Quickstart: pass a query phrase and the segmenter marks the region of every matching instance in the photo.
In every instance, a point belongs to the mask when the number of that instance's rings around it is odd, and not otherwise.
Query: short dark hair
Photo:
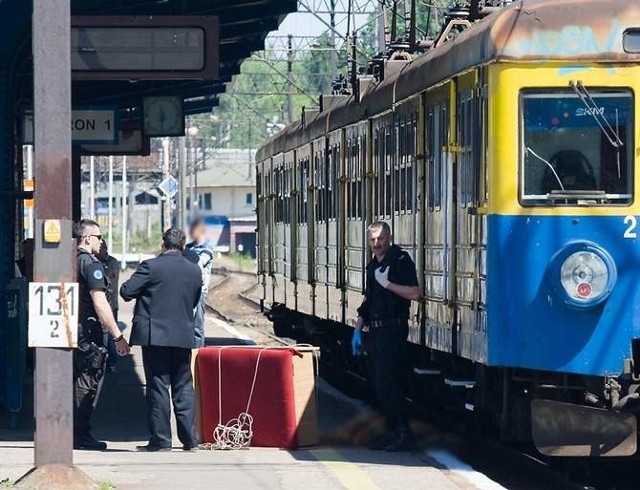
[[[75,222],[73,226],[73,238],[79,239],[86,236],[89,227],[99,227],[99,224],[93,220],[89,219],[82,219],[82,220]]]
[[[190,224],[190,230],[193,231],[194,229],[204,225],[205,224],[203,219],[201,218],[195,218]]]
[[[168,228],[164,233],[162,238],[165,249],[170,250],[184,250],[186,239],[185,233],[181,230],[177,228]]]

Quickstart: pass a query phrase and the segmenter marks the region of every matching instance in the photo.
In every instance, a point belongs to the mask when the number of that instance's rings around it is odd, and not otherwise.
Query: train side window
[[[315,199],[315,204],[316,212],[315,221],[319,222],[323,221],[323,203],[324,197],[323,192],[324,178],[323,180],[324,162],[322,157],[322,153],[318,152],[315,156]]]
[[[394,166],[394,150],[393,133],[392,128],[387,127],[385,131],[385,146],[384,169],[384,216],[391,216],[393,203],[392,199],[394,190],[393,188],[393,183],[392,174]]]
[[[334,220],[337,215],[337,201],[340,194],[337,192],[338,184],[337,180],[340,150],[340,145],[334,145],[332,149],[332,164],[330,167],[330,173],[328,186],[329,190],[329,203],[328,207],[329,211],[328,219]]]
[[[458,130],[459,139],[458,143],[462,150],[460,154],[459,177],[460,184],[459,189],[460,202],[464,208],[467,202],[467,177],[469,161],[466,144],[469,144],[467,137],[466,122],[467,92],[458,94],[458,118],[457,122],[458,124],[457,132]]]
[[[376,166],[375,170],[376,174],[376,215],[380,216],[384,214],[384,177],[385,145],[384,128],[380,128],[376,130],[376,136],[378,140],[376,155]]]
[[[448,143],[447,138],[447,132],[448,124],[447,117],[448,113],[446,105],[446,102],[441,102],[431,109],[430,118],[430,153],[429,176],[429,207],[431,211],[440,209],[442,202],[442,173],[444,153],[444,149]]]
[[[460,190],[460,200],[463,207],[477,200],[477,189],[476,177],[480,154],[478,133],[479,121],[477,121],[478,113],[477,108],[478,100],[474,95],[472,89],[460,95],[459,114],[459,122],[460,146],[464,149],[461,155]]]
[[[398,156],[393,167],[393,172],[394,188],[393,192],[394,198],[394,210],[396,213],[401,212],[404,208],[404,203],[403,192],[404,186],[402,181],[404,172],[405,144],[405,135],[406,127],[404,121],[396,127],[396,136]]]
[[[448,145],[449,117],[448,104],[447,100],[440,103],[440,110],[439,108],[440,118],[438,128],[438,135],[436,151],[435,182],[435,189],[434,204],[437,209],[440,209],[442,205],[443,185],[443,170],[446,163],[446,149]]]
[[[278,224],[281,220],[281,206],[280,183],[280,173],[279,169],[274,169],[274,189],[275,211],[275,220]]]
[[[367,143],[366,136],[364,133],[360,138],[359,156],[360,166],[360,171],[359,178],[357,183],[359,191],[358,208],[357,215],[361,220],[364,219],[365,207],[365,184],[366,162],[366,153]]]
[[[284,179],[283,188],[283,220],[285,224],[290,224],[290,176],[289,165],[285,163],[285,167],[283,173],[283,181]]]
[[[360,208],[359,204],[361,200],[361,188],[360,184],[362,179],[362,164],[360,148],[362,143],[360,135],[354,135],[352,139],[352,145],[350,154],[352,163],[351,172],[349,173],[351,182],[351,194],[349,206],[348,206],[351,211],[351,218],[356,219],[360,217]]]
[[[435,177],[436,131],[436,127],[435,129],[437,119],[433,107],[429,107],[427,114],[426,128],[427,156],[426,160],[428,167],[428,207],[430,211],[433,211],[435,206]]]
[[[310,162],[311,162],[310,157],[307,157],[305,165],[304,172],[303,187],[302,187],[304,199],[303,198],[304,208],[304,222],[307,223],[309,222],[309,191],[311,183]]]
[[[298,170],[298,193],[297,197],[298,207],[298,219],[300,223],[305,224],[308,222],[307,214],[308,192],[308,170],[309,158],[307,157],[300,161],[300,164]]]
[[[407,162],[406,185],[406,210],[413,212],[415,207],[414,198],[415,200],[415,180],[414,173],[416,169],[415,161],[416,149],[416,115],[413,115],[408,128],[407,150],[408,154]]]

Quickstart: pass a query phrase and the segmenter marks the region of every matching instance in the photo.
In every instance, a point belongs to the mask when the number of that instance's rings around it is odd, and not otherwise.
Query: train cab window
[[[520,191],[523,205],[540,206],[585,205],[621,205],[631,203],[633,196],[634,119],[633,114],[633,96],[629,90],[611,90],[589,89],[579,85],[565,91],[529,91],[521,94],[521,152]]]
[[[637,29],[629,29],[624,33],[623,38],[623,47],[625,52],[630,53],[640,53],[640,29],[636,28]]]

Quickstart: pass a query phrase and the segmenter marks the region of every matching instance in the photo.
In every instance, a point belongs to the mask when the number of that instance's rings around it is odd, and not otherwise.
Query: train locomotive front
[[[541,48],[535,42],[556,42],[556,57],[584,58],[583,62],[554,61],[498,64],[490,69],[490,85],[497,88],[490,102],[494,123],[489,127],[491,189],[488,210],[488,298],[487,365],[566,375],[564,382],[546,388],[539,383],[529,383],[537,398],[532,405],[533,438],[540,450],[549,454],[576,455],[621,455],[635,452],[636,417],[617,412],[637,409],[640,367],[640,251],[637,226],[638,215],[637,124],[640,77],[636,47],[640,33],[633,29],[623,29],[617,18],[599,21],[599,32],[580,25],[559,27],[555,34],[533,33],[523,45],[518,57],[526,57],[526,50]],[[615,59],[614,44],[623,55]]]

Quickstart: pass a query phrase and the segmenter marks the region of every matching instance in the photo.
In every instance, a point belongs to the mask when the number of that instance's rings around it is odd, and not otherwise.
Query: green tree
[[[189,121],[200,128],[199,137],[204,139],[206,146],[217,148],[257,148],[270,136],[290,122],[289,113],[291,108],[292,120],[299,120],[302,107],[316,106],[320,94],[331,93],[333,81],[337,75],[347,75],[347,47],[337,35],[335,50],[330,32],[326,31],[317,38],[310,49],[293,53],[290,73],[286,54],[265,51],[256,53],[242,64],[241,71],[227,87],[227,93],[221,94],[219,106],[215,108],[213,113],[195,116]],[[455,0],[430,0],[429,4],[417,2],[416,6],[418,39],[426,37],[434,38],[441,29],[446,9],[455,4]],[[372,14],[368,23],[357,32],[357,61],[360,66],[365,66],[368,58],[377,53],[377,16]],[[404,3],[399,2],[397,14],[397,39],[405,36]],[[387,11],[387,20],[391,22],[391,12]]]

